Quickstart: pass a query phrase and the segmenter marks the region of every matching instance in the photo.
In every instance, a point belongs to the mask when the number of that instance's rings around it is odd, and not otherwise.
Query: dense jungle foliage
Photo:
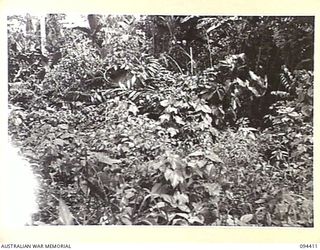
[[[39,201],[40,209],[34,216],[34,225],[199,225],[225,226],[276,226],[313,227],[313,85],[314,17],[248,16],[169,16],[89,15],[85,17],[86,26],[70,25],[65,14],[50,14],[43,17],[14,15],[8,17],[8,100],[11,111],[9,115],[9,135],[32,165],[40,181]]]

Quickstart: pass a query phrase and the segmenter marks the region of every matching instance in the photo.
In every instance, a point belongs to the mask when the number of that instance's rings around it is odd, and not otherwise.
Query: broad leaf
[[[174,189],[178,184],[183,182],[184,180],[184,178],[181,172],[181,171],[176,170],[174,171],[171,169],[167,169],[164,174],[165,179],[169,181],[170,181],[171,184]]]
[[[76,136],[74,134],[66,133],[65,133],[60,136],[61,138],[62,139],[66,139],[73,138]]]
[[[204,154],[204,153],[201,149],[199,150],[198,150],[194,152],[189,154],[188,156],[203,156]]]
[[[66,204],[62,199],[59,199],[59,218],[64,225],[73,225],[73,216],[70,211],[68,206]]]
[[[57,126],[57,127],[63,129],[63,130],[67,130],[69,127],[69,125],[67,124],[60,124],[58,125]]]
[[[185,204],[189,202],[189,198],[186,194],[182,193],[181,194],[178,190],[177,193],[176,191],[173,197],[174,198],[176,203],[180,205],[183,204]]]
[[[206,157],[206,158],[214,162],[220,163],[224,163],[223,162],[217,154],[213,153],[210,154],[204,156]]]
[[[241,222],[246,223],[250,222],[253,218],[253,214],[245,214],[247,215],[243,215],[240,219]]]
[[[164,100],[160,102],[160,105],[164,107],[167,107],[169,104],[169,100]]]
[[[216,183],[208,183],[204,184],[204,186],[210,195],[211,196],[218,196],[220,194],[221,188],[220,184]]]
[[[159,117],[159,118],[161,122],[168,121],[170,120],[170,114],[164,114]]]
[[[157,194],[161,195],[162,194],[166,194],[168,190],[168,189],[167,185],[163,185],[162,183],[158,183],[154,184],[154,185],[151,190],[151,194]]]
[[[186,124],[185,123],[181,117],[179,116],[174,116],[174,120],[179,124],[182,125]]]
[[[62,139],[56,138],[58,139],[55,139],[53,143],[56,145],[60,146],[64,146],[66,142],[67,141],[65,141]]]
[[[130,219],[126,216],[122,216],[121,218],[121,222],[125,225],[132,225],[132,223]]]
[[[104,153],[97,152],[95,153],[91,153],[99,162],[104,163],[110,165],[117,164],[121,163],[121,160],[115,159],[113,159],[109,157]]]

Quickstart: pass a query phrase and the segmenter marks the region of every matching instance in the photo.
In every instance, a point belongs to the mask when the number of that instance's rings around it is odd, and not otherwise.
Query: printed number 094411
[[[317,248],[317,244],[300,244],[300,248],[305,249]]]

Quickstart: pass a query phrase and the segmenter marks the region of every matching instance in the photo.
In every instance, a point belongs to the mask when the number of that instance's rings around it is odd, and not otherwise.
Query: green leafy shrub
[[[313,197],[312,193],[313,187],[313,122],[313,73],[302,70],[294,72],[290,88],[295,90],[290,100],[276,102],[271,108],[275,112],[266,117],[273,125],[266,129],[260,138],[263,146],[262,151],[271,164],[273,165],[275,170],[281,177],[281,184],[287,190],[285,195],[289,196],[288,200],[278,208],[281,219],[286,213],[289,225],[310,225],[312,220],[312,210],[309,205]],[[288,203],[294,208],[289,209]]]
[[[35,81],[36,77],[42,78],[44,73],[44,66],[46,62],[40,51],[40,39],[39,30],[36,26],[39,21],[37,18],[28,15],[24,18],[17,16],[8,17],[8,67],[9,71],[8,74],[8,78],[9,82],[26,81]]]
[[[264,75],[271,75],[264,66],[273,64],[265,56],[273,40],[262,48],[253,41],[266,41],[270,33],[262,34],[270,25],[269,18],[264,25],[261,18],[238,17],[199,18],[191,17],[161,17],[155,20],[159,24],[152,26],[151,18],[127,16],[100,16],[90,15],[90,29],[83,27],[70,29],[58,26],[59,21],[54,15],[50,20],[50,29],[63,28],[63,37],[51,37],[50,47],[59,49],[62,57],[55,63],[33,68],[33,64],[17,61],[22,50],[12,50],[9,55],[13,81],[9,86],[9,102],[15,106],[9,116],[9,132],[14,141],[18,142],[25,156],[38,164],[37,174],[41,176],[40,205],[37,224],[116,225],[202,225],[233,226],[313,226],[312,202],[313,198],[313,137],[313,73],[305,70],[291,71],[284,65],[279,73],[279,87],[268,85],[276,82],[274,77],[269,81]],[[263,103],[264,99],[271,96],[276,100],[268,112],[264,129],[254,126],[254,105]],[[197,55],[192,62],[188,51],[180,40],[189,31],[194,30],[206,44],[196,44],[192,39],[184,42],[197,51],[209,50],[209,55]],[[259,59],[249,53],[243,54],[242,46],[231,41],[246,41],[261,51]],[[149,35],[143,28],[144,23],[153,27],[167,26],[163,32],[154,30]],[[252,31],[249,37],[221,37],[226,34],[238,34],[246,30]],[[286,49],[279,39],[286,34],[280,34],[275,38],[277,47]],[[39,78],[38,71],[45,68],[47,72],[44,79]],[[18,31],[10,36],[10,46],[14,45],[14,38],[19,36]],[[203,57],[207,61],[198,67],[192,65]],[[147,36],[155,41],[161,40],[156,49]],[[27,69],[26,75],[17,74],[20,69]],[[165,50],[166,43],[170,45],[170,51]],[[197,22],[197,27],[187,27]]]

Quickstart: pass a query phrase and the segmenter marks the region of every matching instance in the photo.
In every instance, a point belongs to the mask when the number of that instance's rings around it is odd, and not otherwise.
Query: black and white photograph
[[[314,50],[315,16],[243,15],[136,15],[77,13],[20,13],[7,15],[7,56],[8,74],[7,85],[8,111],[7,115],[8,137],[7,157],[11,160],[4,166],[7,177],[2,189],[9,191],[1,199],[1,222],[8,226],[87,226],[91,225],[110,226],[158,226],[267,227],[314,228],[313,126]]]

